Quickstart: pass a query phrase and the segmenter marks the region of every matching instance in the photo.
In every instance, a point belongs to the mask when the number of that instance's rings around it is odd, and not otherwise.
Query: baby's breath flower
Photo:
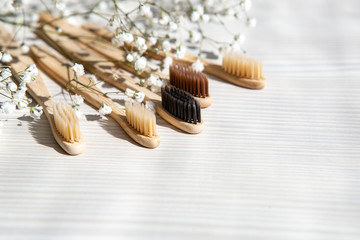
[[[147,63],[147,62],[146,58],[142,56],[142,57],[139,58],[135,61],[134,66],[135,70],[140,71],[141,71],[146,67]]]
[[[167,25],[169,22],[170,18],[168,14],[164,12],[162,12],[161,17],[159,21],[160,24],[163,25]]]
[[[17,90],[17,85],[15,83],[11,82],[10,81],[7,85],[7,89],[12,92],[13,92]]]
[[[26,68],[25,72],[28,72],[30,74],[31,80],[33,80],[37,77],[38,73],[38,70],[35,64],[32,64],[27,67],[29,68]]]
[[[252,17],[253,18],[247,18],[246,25],[251,28],[252,28],[256,26],[257,22],[256,18]]]
[[[178,25],[174,22],[170,22],[169,25],[170,31],[176,31],[178,27]]]
[[[163,61],[163,68],[167,69],[172,65],[173,61],[173,59],[171,57],[167,56]]]
[[[201,16],[199,12],[195,11],[193,11],[191,15],[191,21],[196,22],[200,19],[200,15]]]
[[[5,102],[1,105],[2,110],[7,114],[10,114],[14,112],[16,108],[16,106],[13,102],[7,101]]]
[[[135,100],[140,103],[144,100],[145,96],[146,95],[142,92],[139,92],[135,93]]]
[[[83,97],[79,95],[75,94],[76,95],[72,95],[71,98],[73,102],[74,105],[79,105],[83,103],[84,101]]]
[[[199,31],[195,30],[196,31],[191,31],[189,32],[190,36],[190,40],[192,43],[196,43],[200,41],[202,37],[201,33]]]
[[[151,5],[146,4],[144,6],[143,4],[140,8],[140,11],[141,15],[145,17],[150,18],[152,17],[152,12],[150,6]]]
[[[77,77],[79,77],[85,74],[83,65],[81,64],[75,63],[72,68],[75,73]]]
[[[0,80],[4,80],[12,76],[12,74],[9,68],[3,68],[1,72],[1,78]]]
[[[157,39],[154,37],[150,37],[148,40],[150,45],[152,46],[156,44],[157,43]]]
[[[141,37],[137,37],[135,41],[135,46],[140,52],[141,53],[145,52],[147,49],[147,47],[145,39]]]
[[[24,43],[22,43],[21,46],[21,51],[23,54],[27,54],[29,51],[29,46]]]
[[[66,6],[66,4],[62,1],[57,0],[55,5],[56,9],[60,11],[61,12],[63,12],[65,10]]]
[[[104,103],[102,103],[102,105],[99,109],[98,111],[101,116],[103,116],[111,113],[112,112],[112,108]]]
[[[164,40],[162,44],[162,49],[163,47],[164,52],[168,52],[171,48],[171,45],[169,41],[168,40]]]
[[[127,96],[132,98],[134,96],[135,92],[135,91],[129,88],[126,88],[125,95],[127,95]]]
[[[3,53],[1,60],[1,62],[6,63],[10,63],[13,59],[11,55],[7,52],[7,51]]]
[[[56,30],[59,34],[60,33],[62,32],[62,28],[58,26],[57,25]]]
[[[192,68],[197,71],[200,72],[202,72],[204,70],[204,66],[202,62],[198,59],[192,64]]]
[[[127,53],[126,60],[129,62],[133,62],[134,60],[134,58],[132,54],[130,52],[128,55]]]
[[[36,105],[35,107],[31,107],[30,110],[30,116],[34,119],[40,119],[41,116],[43,112],[43,108],[42,106]]]
[[[181,45],[176,48],[176,52],[175,52],[174,56],[176,59],[180,59],[184,58],[184,56],[186,52],[186,47],[183,45]]]
[[[249,11],[252,5],[252,4],[251,0],[242,0],[240,3],[241,8],[245,11]]]

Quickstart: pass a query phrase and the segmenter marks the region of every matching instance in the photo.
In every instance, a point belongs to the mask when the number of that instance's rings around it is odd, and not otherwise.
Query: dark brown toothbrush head
[[[191,66],[174,64],[170,66],[170,84],[190,93],[191,94],[196,97],[204,98],[209,96],[209,92],[208,87],[209,89],[208,79],[206,75],[193,69],[193,68],[189,67]]]

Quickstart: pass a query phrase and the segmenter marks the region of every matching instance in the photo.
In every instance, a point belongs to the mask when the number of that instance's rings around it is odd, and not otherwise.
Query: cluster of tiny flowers
[[[208,36],[203,26],[208,23],[223,25],[224,30],[226,20],[233,19],[241,21],[244,26],[253,27],[256,25],[256,19],[249,16],[249,11],[252,5],[251,0],[241,0],[237,1],[229,0],[176,0],[173,4],[165,0],[157,1],[139,1],[138,7],[127,12],[116,4],[114,4],[114,13],[108,22],[109,27],[114,31],[115,37],[111,40],[114,46],[123,48],[127,53],[125,58],[127,63],[135,69],[138,74],[146,70],[148,63],[146,52],[157,53],[161,53],[165,56],[162,61],[161,68],[163,73],[168,74],[170,65],[172,64],[173,58],[177,59],[181,59],[185,57],[187,50],[185,45],[190,43],[192,48],[197,47],[199,57],[201,54],[202,45],[205,41],[209,41],[211,46],[215,46],[215,51],[221,52],[225,49],[229,49],[237,51],[243,51],[242,46],[245,40],[245,36],[239,32],[235,32],[231,39],[227,42],[221,42]],[[162,84],[150,77],[145,83],[152,91],[158,91]],[[204,67],[199,59],[191,65],[197,71],[203,71]]]
[[[17,109],[23,109],[27,108],[29,103],[31,103],[31,99],[27,98],[26,93],[27,89],[26,84],[36,79],[38,74],[38,70],[33,63],[22,72],[17,74],[17,78],[20,80],[20,84],[18,85],[13,82],[11,78],[13,76],[11,70],[7,67],[0,67],[0,92],[2,96],[7,98],[7,100],[1,103],[1,109],[5,114],[9,114],[13,113]],[[43,112],[42,107],[37,105],[37,106],[29,108],[29,112],[31,117],[35,119],[39,119]],[[3,54],[0,53],[0,57],[2,58],[2,62],[10,63],[12,61],[3,61],[5,53]],[[10,54],[8,55],[11,58]]]
[[[112,112],[112,108],[104,103],[102,103],[102,104],[98,111],[100,116],[104,116],[111,113]]]

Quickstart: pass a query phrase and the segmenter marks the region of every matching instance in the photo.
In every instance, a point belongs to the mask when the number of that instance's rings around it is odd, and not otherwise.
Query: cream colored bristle
[[[81,136],[79,122],[76,116],[74,111],[68,104],[62,103],[58,103],[54,104],[54,120],[56,128],[58,132],[63,138],[66,141],[72,143],[77,142],[79,141]]]
[[[156,120],[155,113],[150,110],[146,108],[144,104],[129,101],[125,103],[126,117],[129,124],[130,125],[139,132],[144,135],[150,137],[156,136],[157,135],[156,130]]]
[[[250,57],[247,57],[239,53],[233,52],[226,52],[223,57],[222,66],[222,67],[224,71],[236,76],[244,78],[257,79],[259,79],[258,80],[263,78],[262,71],[262,66],[261,62],[257,60]]]

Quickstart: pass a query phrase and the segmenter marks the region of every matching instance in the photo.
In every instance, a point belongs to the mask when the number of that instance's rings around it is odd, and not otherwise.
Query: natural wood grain
[[[34,45],[30,49],[30,53],[40,67],[50,76],[60,84],[63,88],[67,88],[83,96],[86,102],[93,106],[94,108],[99,109],[103,103],[112,108],[112,112],[108,115],[115,120],[132,139],[141,145],[150,148],[155,148],[159,146],[160,142],[159,136],[149,137],[142,135],[127,123],[125,112],[120,108],[111,100],[103,95],[100,89],[94,86],[91,87],[91,91],[88,89],[83,87],[77,86],[76,82],[70,82],[68,81],[75,78],[74,72],[71,69],[66,60],[65,60],[58,55],[42,47]],[[89,79],[84,76],[80,76],[77,81],[85,86],[89,86],[91,83]]]
[[[133,79],[121,70],[118,70],[114,64],[95,51],[68,37],[63,35],[59,35],[51,26],[43,26],[43,28],[37,30],[37,34],[45,41],[47,42],[61,53],[65,54],[73,60],[81,62],[89,72],[93,73],[108,83],[124,91],[128,88],[138,91],[144,92],[147,100],[158,102],[161,100],[161,97],[155,93],[144,87],[137,85]],[[201,133],[204,127],[204,123],[196,124],[191,124],[183,122],[180,120],[167,113],[165,109],[156,113],[169,123],[187,133],[196,134]],[[203,104],[207,105],[212,102],[210,97],[203,100]],[[115,77],[118,80],[114,80]]]
[[[267,83],[265,78],[259,79],[261,80],[254,79],[240,78],[224,71],[221,66],[217,64],[199,57],[199,59],[203,63],[204,67],[204,72],[208,73],[214,76],[218,77],[231,83],[238,86],[243,87],[254,89],[263,89]],[[111,32],[104,27],[96,24],[83,24],[82,27],[87,30],[97,35],[109,41],[115,36]],[[186,53],[182,59],[178,59],[173,57],[174,62],[183,64],[190,65],[196,61],[198,57],[194,56],[190,54]],[[159,60],[165,59],[165,54],[162,52],[155,53],[150,50],[147,50],[146,53],[149,57]],[[168,52],[169,56],[173,56],[173,52]]]
[[[60,134],[58,130],[55,125],[53,110],[53,107],[55,103],[50,94],[40,74],[39,74],[34,81],[32,81],[26,84],[28,91],[32,97],[37,103],[43,107],[43,111],[48,119],[51,129],[53,135],[56,141],[61,147],[64,151],[71,155],[76,155],[80,154],[84,152],[86,148],[86,143],[84,138],[81,134],[78,142],[71,143],[66,141]],[[11,69],[13,76],[15,76],[19,84],[21,80],[20,81],[18,74],[26,69],[30,65],[35,63],[28,55],[22,54],[20,48],[20,44],[15,41],[12,41],[12,37],[10,33],[0,24],[0,39],[1,41],[0,48],[6,48],[7,50],[16,60],[11,63]]]

